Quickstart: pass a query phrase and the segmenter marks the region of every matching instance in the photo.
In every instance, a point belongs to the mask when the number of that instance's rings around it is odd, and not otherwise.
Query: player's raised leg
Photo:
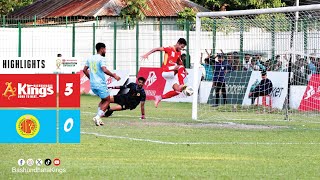
[[[182,79],[182,81],[179,79],[178,74],[174,75],[176,74],[172,71],[170,72],[163,72],[163,76],[167,81],[167,83],[171,85],[173,90],[170,91],[160,96],[155,96],[155,107],[157,108],[162,99],[168,99],[178,95],[183,91],[186,87],[183,80],[186,76],[182,75],[180,75]],[[184,68],[182,65],[183,68],[179,68],[181,69],[180,73],[182,74],[183,71],[181,71],[185,69]]]

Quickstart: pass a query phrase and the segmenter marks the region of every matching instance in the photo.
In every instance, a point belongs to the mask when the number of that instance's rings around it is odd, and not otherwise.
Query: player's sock
[[[178,70],[178,75],[177,73],[179,82],[180,85],[184,85],[184,78],[186,77],[185,68],[184,66],[180,66]]]
[[[114,111],[111,109],[107,109],[109,110],[105,112],[104,117],[108,117],[112,115]]]
[[[100,109],[101,110],[99,110],[97,115],[100,117],[101,117],[106,113]]]
[[[167,99],[175,96],[179,94],[178,92],[174,91],[170,91],[160,97],[163,99]]]

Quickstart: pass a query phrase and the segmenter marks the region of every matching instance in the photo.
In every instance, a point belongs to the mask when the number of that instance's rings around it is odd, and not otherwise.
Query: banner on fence
[[[242,104],[243,99],[252,73],[251,71],[232,71],[234,72],[227,73],[225,77],[226,88],[227,100],[227,104]],[[208,104],[215,104],[216,95],[215,94],[215,87],[211,88],[210,95],[208,100]],[[220,94],[220,99],[222,98],[222,94]]]
[[[144,87],[146,94],[148,100],[153,100],[155,95],[162,95],[163,93],[166,81],[165,80],[162,76],[162,69],[160,68],[153,68],[141,67],[139,72],[138,73],[138,77],[144,77],[146,80]]]
[[[272,106],[273,108],[282,109],[287,95],[288,87],[288,72],[267,72],[267,76],[271,81],[273,85],[273,89],[271,93],[272,102]],[[249,93],[252,86],[256,81],[260,82],[262,78],[261,77],[261,72],[259,71],[253,71],[250,78],[245,95],[243,101],[242,105],[251,105],[251,100],[249,97]]]
[[[301,102],[299,108],[300,111],[320,111],[320,74],[313,74],[308,84],[306,91],[305,91]]]

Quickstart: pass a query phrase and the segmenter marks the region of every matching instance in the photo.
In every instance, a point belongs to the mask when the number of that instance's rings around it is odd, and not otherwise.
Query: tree
[[[29,5],[33,3],[33,0],[0,0],[0,15],[6,15],[13,11],[25,6]]]
[[[280,7],[285,6],[286,3],[284,3],[289,1],[287,0],[190,0],[201,5],[211,10],[219,11],[220,10],[234,10],[253,9],[267,8]]]
[[[147,4],[146,5],[146,0],[125,0],[125,7],[121,10],[120,15],[120,17],[125,21],[125,25],[131,27],[135,27],[133,26],[137,23],[135,22],[141,21],[145,19],[145,15],[142,10],[142,9],[147,10],[149,10],[149,8]]]
[[[186,23],[186,21],[190,21],[188,22],[192,23],[195,22],[196,12],[191,8],[186,7],[183,11],[178,12],[178,18],[177,23],[179,28],[181,29],[185,29]],[[192,24],[190,24],[189,28],[190,27],[192,27]]]

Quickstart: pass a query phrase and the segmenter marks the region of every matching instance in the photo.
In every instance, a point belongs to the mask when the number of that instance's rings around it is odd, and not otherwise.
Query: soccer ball
[[[192,96],[194,92],[193,88],[190,86],[186,87],[186,89],[182,92],[187,96]]]

